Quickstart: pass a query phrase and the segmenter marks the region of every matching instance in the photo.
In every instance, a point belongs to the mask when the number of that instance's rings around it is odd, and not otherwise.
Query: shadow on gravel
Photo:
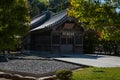
[[[32,53],[29,53],[29,55],[33,55],[34,53],[34,56],[48,58],[80,58],[93,59],[97,59],[103,57],[103,56],[97,54],[91,55],[93,54],[87,54],[73,53],[53,53],[47,52],[49,53],[45,52],[46,53],[42,52],[36,52],[38,53],[34,52],[30,52]],[[26,54],[26,53],[25,52],[25,54]]]

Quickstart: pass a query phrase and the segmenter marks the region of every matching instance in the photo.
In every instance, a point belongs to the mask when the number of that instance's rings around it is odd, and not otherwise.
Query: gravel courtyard
[[[46,73],[55,72],[56,70],[63,69],[71,69],[80,68],[81,66],[71,64],[63,62],[61,62],[53,60],[28,60],[17,59],[13,60],[9,60],[8,62],[0,62],[0,69],[5,70],[15,71],[29,73],[38,74],[42,74]]]

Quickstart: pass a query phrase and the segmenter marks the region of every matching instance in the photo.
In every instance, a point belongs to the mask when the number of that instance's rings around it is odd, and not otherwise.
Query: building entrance
[[[61,40],[61,52],[69,53],[74,51],[73,50],[74,38],[72,37],[62,37]]]

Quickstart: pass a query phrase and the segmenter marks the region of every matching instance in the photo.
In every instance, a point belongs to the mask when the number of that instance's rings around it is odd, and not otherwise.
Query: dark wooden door
[[[74,38],[72,37],[63,37],[65,38],[61,38],[61,52],[68,53],[69,53],[73,52],[73,48]]]

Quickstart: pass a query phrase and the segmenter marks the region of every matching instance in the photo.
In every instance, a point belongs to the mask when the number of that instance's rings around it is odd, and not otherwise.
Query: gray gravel
[[[55,72],[56,70],[63,69],[70,69],[79,68],[80,66],[67,63],[57,61],[53,60],[47,61],[49,60],[19,60],[15,59],[17,60],[10,60],[7,62],[0,62],[0,69],[13,71],[24,72],[28,73],[41,74],[52,72]]]

